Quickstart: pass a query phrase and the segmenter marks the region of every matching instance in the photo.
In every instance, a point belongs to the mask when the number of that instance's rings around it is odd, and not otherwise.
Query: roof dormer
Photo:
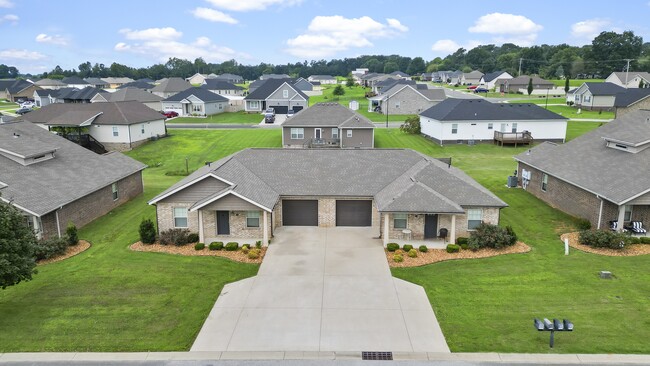
[[[17,132],[13,132],[13,134],[9,136],[0,136],[0,156],[3,156],[20,164],[26,166],[52,159],[54,158],[57,147],[53,145],[47,144],[27,136],[24,136]]]

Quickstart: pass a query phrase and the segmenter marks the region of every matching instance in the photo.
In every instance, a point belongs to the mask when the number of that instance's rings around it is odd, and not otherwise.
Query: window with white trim
[[[401,213],[395,213],[397,214],[393,214],[393,227],[396,229],[406,229],[407,227],[407,214]]]
[[[453,134],[457,134],[458,130],[458,124],[452,124],[452,128],[451,133]]]
[[[289,96],[289,91],[287,90],[283,90],[283,98],[288,98]]]
[[[493,128],[493,123],[488,123],[488,127],[487,125],[488,130],[492,130]]]
[[[399,102],[395,102],[395,108],[398,109],[400,108],[400,102],[398,101]]]
[[[542,176],[541,190],[544,191],[548,190],[547,189],[548,183],[548,175],[545,173],[543,173]]]
[[[291,139],[304,139],[304,128],[291,128]]]
[[[479,226],[482,222],[482,216],[483,212],[482,209],[467,209],[467,214],[468,230],[472,230]]]
[[[250,101],[249,104],[249,108],[252,109],[259,109],[259,101]]]
[[[349,138],[351,138],[353,134],[353,133],[352,129],[348,129],[347,131],[347,135],[345,135]]]
[[[113,182],[111,186],[112,192],[112,197],[114,201],[118,199],[119,195],[118,190],[118,186],[117,182]]]
[[[512,133],[516,133],[517,131],[517,123],[512,123],[511,131]]]
[[[119,128],[117,126],[113,126],[112,129],[112,133],[113,137],[118,137],[119,135]]]
[[[173,209],[174,227],[177,228],[187,228],[188,226],[188,212],[187,208],[183,207],[175,207]]]
[[[143,123],[141,126],[141,134],[145,134],[145,126]]]
[[[332,138],[334,139],[338,139],[339,137],[339,132],[338,128],[332,128]]]
[[[247,211],[246,224],[248,228],[252,228],[261,226],[260,225],[260,212],[258,211]]]

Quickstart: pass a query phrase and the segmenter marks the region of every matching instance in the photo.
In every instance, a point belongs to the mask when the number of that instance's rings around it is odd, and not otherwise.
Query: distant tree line
[[[207,63],[200,57],[193,61],[177,58],[171,58],[165,63],[156,64],[149,67],[135,68],[116,63],[107,66],[103,64],[87,62],[80,64],[77,69],[65,70],[58,65],[52,70],[36,76],[42,77],[59,78],[75,75],[82,77],[114,77],[123,76],[135,79],[143,78],[160,79],[166,77],[188,77],[195,73],[214,74],[230,73],[239,75],[248,80],[257,79],[260,75],[272,73],[289,75],[293,77],[305,77],[316,74],[347,76],[352,71],[358,68],[368,68],[370,72],[387,73],[400,70],[411,75],[442,70],[460,70],[467,72],[476,69],[486,73],[501,70],[517,75],[521,63],[521,74],[536,74],[546,78],[576,77],[581,74],[607,76],[613,71],[624,71],[630,58],[630,71],[650,71],[650,43],[643,43],[642,37],[634,35],[631,30],[620,33],[612,32],[602,32],[588,45],[580,47],[564,44],[521,47],[508,42],[500,46],[492,45],[482,45],[469,50],[462,48],[443,58],[438,57],[428,62],[421,57],[407,57],[396,55],[366,55],[353,58],[326,60],[316,60],[278,65],[263,63],[256,65],[243,65],[234,60],[217,63]],[[16,77],[20,75],[14,66],[0,65],[0,78]]]

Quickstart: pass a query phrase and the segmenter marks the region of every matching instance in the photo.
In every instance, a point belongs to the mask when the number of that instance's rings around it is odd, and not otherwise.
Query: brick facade
[[[144,139],[144,140],[137,141],[130,143],[112,143],[106,142],[102,143],[106,150],[111,151],[125,152],[136,148],[144,144],[149,141],[148,139]]]
[[[117,182],[118,188],[118,199],[113,201],[112,190],[112,185],[103,187],[62,207],[58,212],[58,218],[61,234],[64,234],[66,228],[69,222],[80,228],[94,220],[106,214],[117,207],[129,201],[139,195],[143,192],[142,176],[141,172],[137,172]],[[58,237],[57,220],[57,212],[52,212],[41,217],[41,223],[44,238]]]
[[[629,107],[620,107],[616,108],[615,113],[616,118],[619,118],[629,113],[630,112],[642,109],[650,109],[650,98],[647,98]]]

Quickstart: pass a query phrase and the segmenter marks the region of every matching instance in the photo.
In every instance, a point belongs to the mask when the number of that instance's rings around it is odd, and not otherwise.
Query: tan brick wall
[[[318,200],[318,221],[319,227],[336,227],[336,200],[331,198],[322,198]]]
[[[185,207],[189,209],[192,205],[192,203],[165,203],[159,202],[156,206],[158,221],[158,233],[175,228],[174,225],[173,208],[178,207]],[[198,233],[199,229],[198,224],[198,211],[188,212],[188,225],[187,229],[193,233]]]
[[[630,112],[635,111],[641,109],[650,109],[650,98],[647,98],[629,107],[616,108],[616,118],[619,118],[629,113]]]
[[[59,221],[61,232],[63,235],[68,223],[73,223],[79,228],[106,214],[115,208],[131,200],[143,192],[142,178],[141,172],[137,172],[128,177],[118,181],[118,199],[113,201],[112,192],[112,186],[108,185],[95,191],[68,204],[58,211]],[[56,214],[53,212],[42,217],[41,222],[43,229],[43,237],[46,238],[59,236],[56,223]]]
[[[247,211],[230,211],[229,219],[230,229],[230,235],[227,237],[240,238],[248,238],[257,240],[261,240],[263,237],[263,212],[260,211],[260,228],[250,228],[246,226]],[[203,221],[203,233],[206,241],[217,236],[216,231],[216,211],[202,211]],[[269,226],[269,237],[271,237],[271,215],[267,212],[267,223]]]

